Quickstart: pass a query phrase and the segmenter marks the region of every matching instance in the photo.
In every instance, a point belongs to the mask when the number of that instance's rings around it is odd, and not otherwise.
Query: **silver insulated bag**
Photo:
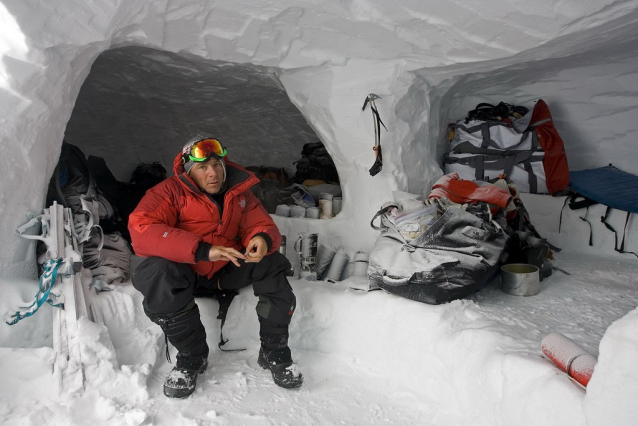
[[[482,289],[498,272],[499,259],[504,250],[508,236],[503,230],[505,219],[501,211],[492,219],[487,203],[468,204],[466,210],[460,205],[454,204],[445,198],[427,201],[436,206],[436,217],[427,216],[425,221],[414,220],[406,226],[405,222],[397,224],[396,206],[391,205],[379,211],[372,220],[371,226],[381,231],[369,259],[368,275],[372,284],[390,293],[429,304],[438,304],[465,297]],[[377,218],[380,223],[375,225]]]

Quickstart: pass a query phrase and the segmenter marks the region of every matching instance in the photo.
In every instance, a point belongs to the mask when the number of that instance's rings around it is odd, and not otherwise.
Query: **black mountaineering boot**
[[[270,370],[274,381],[277,385],[286,388],[299,388],[303,383],[303,377],[297,365],[293,362],[288,344],[288,328],[279,328],[265,327],[262,322],[260,333],[261,345],[258,357],[258,364],[264,369]]]
[[[179,358],[177,364],[167,376],[164,385],[164,393],[167,397],[176,398],[185,398],[192,394],[196,387],[196,382],[198,375],[204,372],[208,364],[207,359],[200,357],[192,357],[192,359],[186,358],[181,358],[188,361],[182,363],[181,368]]]
[[[165,334],[167,341],[166,355],[169,362],[171,362],[168,348],[168,340],[178,351],[176,365],[168,375],[164,384],[164,393],[167,397],[176,398],[186,398],[194,392],[198,375],[204,372],[208,364],[207,360],[209,348],[206,343],[206,335],[204,327],[200,319],[199,309],[192,300],[187,306],[172,314],[154,314],[146,312],[150,319],[161,327]]]

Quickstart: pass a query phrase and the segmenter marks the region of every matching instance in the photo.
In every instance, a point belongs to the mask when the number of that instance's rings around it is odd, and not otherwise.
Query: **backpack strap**
[[[491,137],[490,128],[496,126],[502,126],[512,128],[507,122],[482,122],[479,126],[475,126],[465,130],[469,133],[471,133],[476,129],[480,128],[482,140],[481,148],[486,149],[490,147],[502,150],[502,149]],[[518,142],[514,145],[508,147],[508,150],[513,150],[525,143],[531,132],[532,134],[531,151],[538,151],[539,145],[537,138],[534,137],[535,133],[532,130],[528,129],[522,133]]]
[[[490,127],[488,122],[483,122],[480,127],[482,139],[481,149],[482,148],[486,149],[490,146],[492,142],[490,132]]]
[[[568,202],[570,198],[571,197],[566,197],[562,208],[559,216],[559,229],[558,227],[559,235],[561,230],[562,224],[562,217],[563,211]]]
[[[538,191],[538,179],[535,173],[534,172],[530,159],[526,159],[523,163],[525,169],[528,173],[528,182],[531,194],[532,193],[537,193]]]
[[[383,231],[387,229],[387,227],[383,226],[383,225],[380,221],[380,226],[378,226],[374,225],[374,220],[381,216],[385,214],[393,208],[397,208],[397,205],[391,204],[380,210],[375,214],[370,223],[370,226],[374,229],[379,231]]]
[[[228,310],[234,298],[238,293],[236,290],[234,291],[225,291],[217,293],[215,297],[219,304],[219,307],[217,319],[221,319],[220,332],[220,341],[218,344],[219,349],[223,351],[231,352],[240,351],[244,351],[246,348],[234,349],[224,349],[223,347],[228,341],[228,339],[224,339],[223,332],[223,327],[225,323]]]
[[[478,155],[467,157],[455,157],[447,156],[445,160],[447,164],[460,164],[467,165],[475,170],[475,180],[485,180],[485,170],[503,170],[503,174],[510,176],[515,165],[527,162],[542,161],[541,157],[533,155],[532,151],[514,151],[515,154],[506,156],[500,155]],[[526,171],[528,171],[530,183],[530,187],[532,187],[532,180],[536,179],[536,176],[533,176],[533,171],[530,163],[529,170],[526,166]]]
[[[581,196],[584,199],[580,201],[576,201],[576,200],[579,196],[577,195],[569,198],[569,206],[571,210],[574,210],[584,208],[588,208],[588,207],[593,205],[598,204],[598,202],[583,196]]]
[[[228,310],[234,298],[239,292],[236,290],[225,290],[202,288],[197,288],[194,295],[196,297],[205,297],[212,298],[218,301],[219,306],[217,319],[221,319],[220,332],[220,341],[218,344],[219,349],[227,352],[240,351],[244,351],[246,348],[236,349],[224,349],[223,346],[229,341],[223,337],[223,327],[225,323]]]
[[[569,204],[569,208],[572,210],[578,210],[576,209],[586,208],[585,216],[579,216],[580,219],[584,221],[588,224],[590,229],[589,246],[593,246],[593,229],[591,223],[587,220],[586,216],[587,216],[589,207],[599,203],[575,192],[570,195],[566,197],[564,204],[561,210],[559,222],[559,234],[561,230],[562,220],[562,216],[565,206]],[[577,201],[576,202],[577,198],[584,198],[580,201]]]
[[[629,219],[631,212],[627,212],[623,233],[622,241],[620,247],[618,245],[618,234],[616,230],[606,221],[612,209],[613,208],[608,206],[606,210],[605,215],[601,217],[601,221],[610,231],[614,232],[615,240],[614,250],[620,253],[628,253],[632,254],[637,257],[638,257],[636,253],[624,250],[626,230]]]
[[[577,193],[574,193],[567,197],[561,211],[559,223],[559,233],[560,233],[562,221],[562,215],[565,205],[569,204],[571,210],[586,208],[585,216],[579,216],[580,219],[588,223],[590,229],[589,246],[593,246],[593,229],[591,224],[586,217],[590,206],[597,204],[599,203]],[[601,221],[607,229],[613,232],[615,237],[614,250],[620,253],[630,253],[637,257],[638,256],[635,252],[627,251],[625,249],[626,228],[627,228],[631,212],[627,212],[620,247],[618,244],[618,233],[607,221],[613,207],[607,206],[604,216],[601,217]],[[581,200],[576,202],[577,198],[584,198]]]

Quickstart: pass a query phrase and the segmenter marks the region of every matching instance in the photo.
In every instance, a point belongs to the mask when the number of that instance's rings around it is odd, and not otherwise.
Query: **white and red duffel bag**
[[[569,171],[562,139],[553,125],[552,118],[546,103],[542,99],[537,101],[532,111],[517,119],[507,117],[502,120],[467,120],[456,122],[454,136],[450,144],[450,151],[444,158],[445,174],[457,172],[462,180],[483,180],[505,175],[513,181],[521,192],[554,194],[565,189],[569,182]]]

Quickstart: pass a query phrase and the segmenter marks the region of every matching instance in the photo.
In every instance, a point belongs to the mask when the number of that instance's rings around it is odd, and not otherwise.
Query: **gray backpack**
[[[439,304],[465,297],[480,290],[498,274],[499,261],[509,237],[503,229],[506,225],[504,216],[501,211],[493,219],[489,213],[489,206],[483,202],[469,205],[465,211],[446,199],[429,201],[436,203],[439,214],[438,218],[421,233],[409,241],[397,228],[390,214],[392,206],[380,210],[370,223],[372,227],[382,231],[376,242],[369,259],[368,275],[372,284],[390,293],[429,304]],[[376,226],[373,222],[380,217],[380,225]]]

